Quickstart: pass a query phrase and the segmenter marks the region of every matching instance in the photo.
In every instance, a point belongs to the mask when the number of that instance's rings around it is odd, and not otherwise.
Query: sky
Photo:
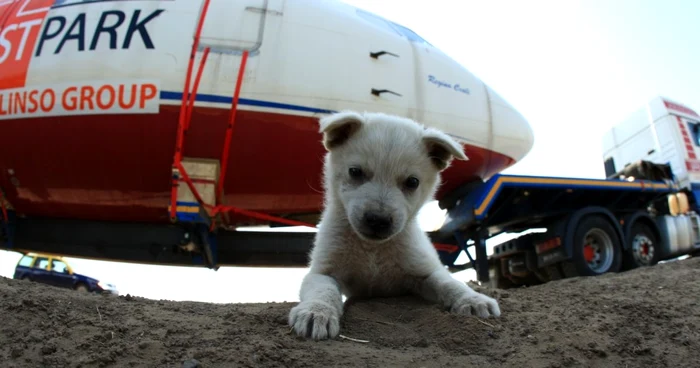
[[[673,0],[555,0],[505,1],[443,0],[423,1],[387,0],[344,0],[349,3],[406,26],[463,65],[495,90],[525,116],[532,126],[535,137],[534,147],[524,159],[503,173],[568,177],[603,178],[602,137],[606,130],[655,96],[661,95],[700,110],[700,33],[696,15],[700,13],[700,2]],[[187,300],[221,303],[298,301],[298,290],[306,269],[257,269],[226,267],[215,271],[203,268],[151,266],[66,258],[76,271],[116,284],[121,293],[156,299]],[[20,254],[0,250],[0,275],[11,278]],[[426,227],[435,214],[437,206],[433,203],[424,210]],[[454,276],[461,280],[475,279],[474,271],[463,271]],[[508,234],[487,241],[489,247],[513,236]]]

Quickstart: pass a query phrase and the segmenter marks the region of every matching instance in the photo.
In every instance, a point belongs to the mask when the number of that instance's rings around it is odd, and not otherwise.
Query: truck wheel
[[[502,275],[501,260],[499,259],[489,267],[489,287],[496,289],[508,289],[514,287],[514,285],[512,281]]]
[[[634,224],[628,237],[629,241],[629,249],[624,254],[623,265],[624,269],[629,270],[639,267],[652,266],[658,263],[659,255],[659,246],[658,239],[647,225],[638,222]]]
[[[612,225],[604,218],[600,216],[587,216],[580,221],[575,230],[573,249],[573,259],[570,265],[563,264],[562,266],[568,277],[577,276],[594,276],[610,272],[620,272],[622,261],[621,246],[620,241]],[[570,273],[576,273],[572,276]]]

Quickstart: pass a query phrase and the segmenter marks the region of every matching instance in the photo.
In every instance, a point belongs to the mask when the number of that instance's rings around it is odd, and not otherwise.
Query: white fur
[[[386,297],[413,294],[438,303],[456,313],[484,317],[500,315],[499,305],[494,299],[475,291],[453,278],[440,261],[437,252],[417,222],[416,215],[422,206],[431,199],[440,183],[440,172],[446,168],[453,158],[466,160],[462,147],[443,132],[423,126],[409,119],[377,113],[340,112],[321,119],[320,130],[323,134],[323,143],[327,150],[324,168],[325,205],[314,246],[310,256],[310,271],[301,284],[300,303],[290,310],[289,323],[298,335],[319,339],[334,338],[339,334],[341,317],[343,313],[342,293],[348,297]],[[367,213],[375,214],[375,218],[392,219],[382,228],[375,222],[364,220]],[[407,178],[412,176],[419,180],[417,188],[411,189]],[[351,175],[350,167],[361,169],[363,175]]]

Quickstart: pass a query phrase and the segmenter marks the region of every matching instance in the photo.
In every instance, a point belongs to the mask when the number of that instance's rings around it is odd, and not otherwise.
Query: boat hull
[[[168,222],[169,216],[171,173],[180,107],[175,105],[161,105],[158,114],[133,114],[66,116],[5,120],[0,128],[0,185],[5,190],[9,201],[18,214],[117,221]],[[324,153],[316,117],[285,113],[248,110],[241,108],[237,113],[230,150],[223,197],[224,204],[250,210],[279,215],[317,213],[322,210],[322,162]],[[195,106],[190,127],[185,139],[184,157],[220,159],[223,151],[224,137],[229,118],[229,109]],[[489,176],[513,164],[514,160],[502,154],[474,146],[464,145],[469,161],[456,161],[443,175],[444,183],[437,194],[437,199],[466,181]],[[247,223],[249,219],[239,218],[231,221]]]
[[[469,160],[456,162],[445,172],[437,200],[465,182],[493,175],[523,158],[533,144],[532,132],[524,118],[477,77],[409,29],[338,1],[229,0],[145,1],[16,0],[0,2],[0,140],[0,187],[18,214],[95,220],[169,222],[173,163],[183,92],[197,89],[190,126],[185,137],[184,158],[220,160],[235,90],[242,87],[226,170],[222,204],[278,216],[317,214],[323,209],[322,166],[324,152],[317,121],[325,113],[342,110],[382,112],[409,117],[450,134],[464,144]],[[248,218],[230,216],[223,221],[234,225],[248,224]]]

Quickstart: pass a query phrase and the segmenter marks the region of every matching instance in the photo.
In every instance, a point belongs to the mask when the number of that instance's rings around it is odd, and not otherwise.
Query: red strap
[[[2,213],[3,219],[3,220],[5,223],[9,222],[9,219],[7,210],[5,204],[4,195],[0,190],[0,205]]]
[[[236,118],[237,107],[245,69],[249,52],[246,49],[243,53],[238,73],[238,77],[233,95],[231,109],[229,117],[229,123],[227,128],[221,160],[221,175],[216,193],[217,203],[221,203],[222,199],[224,183],[225,181],[230,150],[230,145],[232,137],[232,133]]]
[[[199,45],[202,30],[209,6],[210,0],[205,0],[201,15],[198,22],[188,64],[181,102],[174,158],[173,163],[173,168],[177,168],[181,166],[180,164],[184,147],[184,132],[189,126],[188,120],[191,116],[191,109],[188,110],[188,97],[190,89],[190,83],[195,56]],[[170,215],[172,221],[176,219],[177,189],[176,180],[173,179],[174,182],[171,191],[171,204]],[[208,48],[207,48],[198,72],[199,77],[208,54]],[[193,94],[190,99],[193,103],[195,94]],[[195,91],[199,87],[195,84]]]
[[[201,63],[200,63],[194,85],[193,91],[190,95],[189,103],[187,107],[187,113],[185,121],[185,126],[184,130],[186,131],[189,129],[191,122],[191,118],[195,100],[198,90],[205,65],[210,51],[210,47],[206,47],[203,54]]]

